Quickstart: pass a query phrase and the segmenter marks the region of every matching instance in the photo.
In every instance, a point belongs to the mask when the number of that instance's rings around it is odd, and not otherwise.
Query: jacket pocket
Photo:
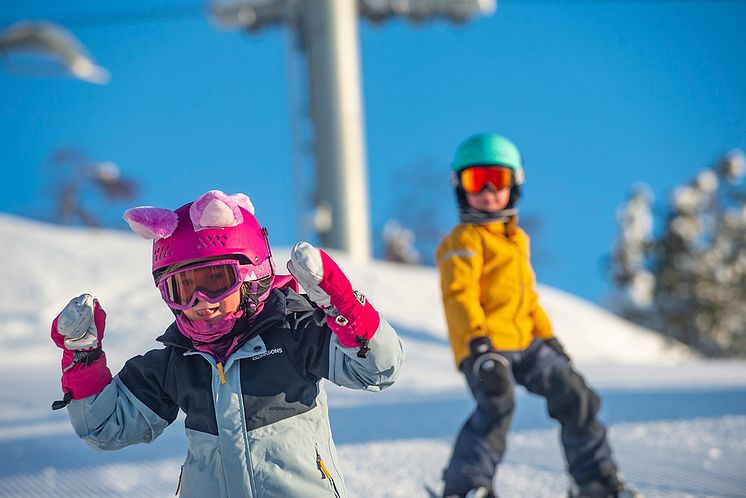
[[[340,498],[340,494],[336,484],[323,459],[318,449],[316,449],[316,461],[317,467],[321,473],[321,478],[328,480],[331,488],[336,498]]]

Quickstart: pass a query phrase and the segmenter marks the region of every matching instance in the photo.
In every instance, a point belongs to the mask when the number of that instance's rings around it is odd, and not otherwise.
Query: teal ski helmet
[[[520,152],[513,142],[501,135],[490,133],[480,133],[472,136],[463,141],[456,149],[451,165],[461,218],[465,221],[475,221],[510,216],[517,213],[516,204],[521,194],[521,187],[524,183],[525,175]],[[485,166],[487,165],[503,166],[512,169],[512,182],[510,200],[505,209],[497,213],[487,213],[469,207],[463,190],[458,179],[459,172],[471,166]]]
[[[470,136],[457,147],[451,167],[454,172],[458,172],[470,166],[483,165],[496,165],[508,167],[514,171],[515,181],[519,185],[523,183],[523,166],[519,150],[511,141],[501,135],[486,133]]]

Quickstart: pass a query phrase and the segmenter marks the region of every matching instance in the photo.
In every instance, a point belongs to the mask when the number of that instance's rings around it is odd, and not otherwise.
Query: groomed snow
[[[127,358],[158,346],[154,339],[170,322],[172,316],[162,303],[148,275],[150,242],[128,233],[52,226],[0,213],[1,272],[0,289],[0,441],[0,496],[172,496],[186,447],[181,417],[155,443],[104,454],[88,448],[75,437],[64,412],[50,412],[50,402],[59,398],[59,352],[49,339],[49,323],[70,298],[85,291],[99,298],[109,316],[104,344],[112,371],[116,372]],[[540,286],[540,299],[579,369],[603,395],[602,418],[609,424],[611,441],[628,481],[650,497],[746,497],[746,376],[746,363],[739,361],[707,361],[696,357],[684,347],[668,345],[659,335],[620,319],[586,301],[553,288]],[[437,487],[439,475],[449,456],[451,441],[472,406],[461,379],[453,366],[441,309],[437,271],[432,268],[404,266],[381,262],[357,266],[338,253],[334,255],[353,281],[400,332],[407,347],[407,360],[399,381],[389,390],[378,394],[347,391],[329,385],[332,424],[350,497],[425,497],[424,483]],[[495,480],[502,497],[564,497],[567,484],[555,425],[546,415],[542,401],[520,389],[507,457]],[[281,269],[287,259],[288,249],[275,249],[275,259]]]

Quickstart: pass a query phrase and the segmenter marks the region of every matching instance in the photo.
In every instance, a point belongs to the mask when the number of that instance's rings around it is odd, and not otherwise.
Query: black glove
[[[472,360],[470,376],[478,383],[479,389],[488,394],[501,396],[510,390],[513,384],[511,373],[511,369],[509,361],[495,350],[489,338],[485,336],[473,339],[470,343],[471,359]]]
[[[559,355],[564,358],[568,362],[572,362],[569,356],[562,345],[556,337],[553,337],[548,339],[544,340],[544,344],[550,348]]]

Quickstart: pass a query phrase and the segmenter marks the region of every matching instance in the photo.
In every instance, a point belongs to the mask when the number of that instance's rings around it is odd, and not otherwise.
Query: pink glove
[[[71,399],[82,399],[98,393],[112,380],[112,376],[106,364],[106,356],[100,346],[104,333],[106,313],[95,298],[88,294],[83,294],[72,299],[58,316],[52,321],[51,336],[56,345],[63,350],[61,365],[62,369],[62,388],[64,395],[63,400],[54,402],[51,408],[60,409],[67,405]]]
[[[306,242],[299,242],[292,250],[290,260],[287,265],[289,271],[307,292],[311,300],[324,310],[327,315],[327,322],[332,331],[336,334],[341,344],[346,347],[359,347],[358,356],[363,358],[367,356],[369,342],[378,328],[380,321],[378,313],[361,293],[354,291],[348,279],[335,262],[323,251]]]

